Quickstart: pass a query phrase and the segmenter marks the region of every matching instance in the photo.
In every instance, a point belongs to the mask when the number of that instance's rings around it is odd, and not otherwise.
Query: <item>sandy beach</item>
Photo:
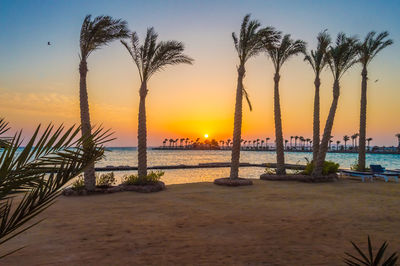
[[[199,183],[167,186],[166,191],[150,194],[130,192],[84,197],[60,197],[55,204],[39,216],[46,220],[7,243],[3,248],[12,249],[26,245],[24,249],[4,259],[1,265],[276,265],[341,265],[345,250],[354,253],[349,241],[352,240],[364,247],[369,233],[376,247],[385,240],[389,241],[389,251],[399,251],[400,247],[400,203],[400,184],[377,182],[372,183],[344,180],[335,183],[311,184],[292,182],[276,182],[256,180],[253,186],[232,188],[216,186],[211,183]]]

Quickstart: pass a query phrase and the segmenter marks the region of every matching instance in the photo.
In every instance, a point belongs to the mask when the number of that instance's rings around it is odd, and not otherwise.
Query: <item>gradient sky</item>
[[[184,1],[11,1],[0,0],[0,116],[6,117],[13,129],[24,129],[25,134],[30,134],[38,123],[79,123],[79,34],[82,21],[86,14],[99,15],[103,14],[127,20],[130,30],[137,31],[142,40],[147,27],[154,26],[161,40],[173,39],[185,42],[186,53],[195,59],[194,65],[173,66],[154,76],[148,84],[149,92],[147,99],[148,129],[149,145],[160,145],[164,138],[201,137],[207,132],[211,138],[223,139],[232,138],[234,103],[237,75],[236,68],[237,60],[231,36],[232,31],[238,31],[244,14],[250,13],[264,25],[271,25],[284,32],[306,41],[310,50],[315,48],[317,33],[326,28],[333,37],[340,31],[363,38],[369,30],[381,31],[388,30],[395,44],[383,51],[371,64],[369,70],[367,137],[372,137],[374,145],[397,145],[394,135],[400,131],[400,19],[400,4],[397,0],[389,1],[227,1],[220,0]],[[115,130],[117,139],[111,146],[136,146],[139,77],[136,68],[124,47],[118,42],[113,42],[110,46],[95,52],[88,58],[88,90],[92,124],[102,124]],[[286,62],[281,72],[280,88],[284,136],[287,140],[292,135],[312,136],[313,71],[303,60],[303,55]],[[273,66],[264,54],[248,61],[245,82],[253,104],[252,113],[244,104],[243,128],[243,139],[274,138],[273,115]],[[335,141],[345,134],[351,135],[358,132],[361,82],[360,67],[356,66],[344,76],[341,83],[342,91],[333,131]],[[321,124],[324,125],[331,99],[332,74],[326,69],[321,78]],[[47,46],[49,40],[53,45]]]

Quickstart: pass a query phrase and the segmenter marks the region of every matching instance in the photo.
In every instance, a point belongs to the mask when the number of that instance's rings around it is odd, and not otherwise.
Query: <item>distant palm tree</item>
[[[398,149],[400,152],[400,133],[398,133],[394,136],[396,136],[398,140]]]
[[[184,48],[183,43],[176,41],[162,41],[157,43],[158,34],[157,34],[152,27],[147,29],[147,33],[143,45],[140,45],[138,36],[136,32],[131,33],[131,42],[130,46],[126,41],[121,41],[131,56],[138,69],[141,82],[139,93],[140,97],[138,120],[138,174],[139,178],[145,178],[147,175],[147,138],[146,111],[145,102],[148,91],[147,84],[152,75],[162,70],[168,65],[187,64],[192,64],[193,59],[183,54]]]
[[[185,141],[185,147],[187,148],[189,140],[189,138],[186,138]]]
[[[258,149],[259,144],[260,140],[261,139],[257,139],[256,142],[256,148]]]
[[[167,141],[167,140],[166,138],[163,142],[163,148],[165,148],[165,145]]]
[[[297,148],[297,141],[299,138],[299,136],[295,136],[294,139],[295,137],[295,148]]]
[[[343,137],[344,143],[344,147],[345,151],[347,147],[346,145],[347,141],[351,140],[350,139],[348,135],[346,135]]]
[[[366,151],[365,147],[366,141],[366,119],[367,97],[367,79],[368,81],[367,72],[367,68],[369,64],[376,55],[385,48],[393,44],[393,40],[389,39],[385,39],[390,35],[387,31],[382,32],[375,37],[376,32],[372,31],[367,34],[367,35],[362,43],[359,44],[359,61],[362,65],[363,69],[361,74],[362,76],[361,97],[360,120],[360,127],[359,132],[360,136],[359,141],[359,145],[358,164],[359,170],[364,171],[365,169]]]
[[[275,83],[274,90],[274,109],[275,131],[276,142],[277,164],[276,172],[278,175],[286,173],[285,168],[283,139],[280,102],[279,89],[280,71],[284,63],[290,58],[300,53],[304,53],[305,51],[306,43],[301,40],[292,40],[289,34],[287,34],[276,43],[272,45],[270,44],[266,45],[265,48],[267,52],[273,63],[275,69],[274,82]]]
[[[91,15],[87,15],[82,24],[80,35],[80,62],[79,66],[80,80],[80,108],[81,128],[82,136],[91,134],[91,126],[89,110],[88,97],[86,79],[88,70],[87,63],[88,58],[91,53],[107,45],[114,40],[128,37],[127,23],[119,19],[114,19],[109,16],[99,16],[91,20]],[[94,190],[96,181],[94,168],[94,164],[85,169],[84,176],[85,188],[88,190]]]
[[[301,136],[299,137],[300,143],[300,147],[303,148],[304,148],[304,142],[305,140],[303,136]]]
[[[309,148],[310,144],[309,144],[311,141],[311,139],[309,138],[306,139],[307,145],[307,150]]]
[[[268,142],[270,139],[268,136],[266,139],[266,149],[268,149]]]
[[[178,140],[180,139],[176,139],[174,140],[175,146],[176,149],[178,146]],[[147,174],[147,165],[146,167],[146,176]],[[147,163],[147,155],[146,157],[146,165]]]
[[[287,149],[287,145],[289,141],[286,139],[285,140],[285,149]]]
[[[170,142],[169,146],[171,149],[172,143],[175,141],[173,139],[169,139],[169,144]]]
[[[257,55],[262,51],[261,38],[261,33],[263,33],[264,41],[269,44],[273,41],[275,32],[272,28],[268,28],[260,30],[259,29],[261,25],[257,20],[250,20],[250,15],[248,14],[243,19],[239,36],[232,32],[232,36],[235,48],[239,58],[239,66],[237,67],[238,75],[236,94],[235,113],[234,120],[233,143],[231,161],[230,178],[234,179],[238,178],[240,154],[241,126],[242,128],[242,100],[244,95],[248,103],[251,111],[252,109],[247,92],[244,88],[243,81],[245,74],[245,65],[248,59]]]
[[[311,50],[311,52],[305,56],[304,60],[308,61],[312,68],[315,74],[315,78],[314,83],[315,87],[314,100],[313,127],[313,161],[315,162],[317,158],[318,154],[320,139],[320,83],[320,74],[323,69],[327,64],[326,55],[326,51],[331,42],[331,38],[325,29],[317,35],[317,50]]]
[[[337,146],[336,147],[337,150],[339,150],[339,146],[341,142],[340,140],[337,140],[336,143]]]
[[[367,142],[368,150],[370,150],[370,142],[374,139],[372,138],[367,138],[366,140]]]
[[[265,147],[263,146],[265,141],[263,140],[261,140],[261,148],[263,149]]]
[[[292,140],[294,137],[295,136],[291,136],[290,139],[290,146],[292,149]]]
[[[328,64],[334,77],[333,92],[333,97],[328,117],[326,121],[323,135],[318,154],[317,160],[313,172],[313,176],[319,176],[322,174],[323,166],[325,160],[332,129],[338,103],[340,92],[340,87],[339,82],[344,73],[357,62],[357,49],[356,44],[358,40],[354,37],[348,37],[343,33],[339,33],[336,40],[335,46],[330,46],[327,50],[327,56]]]

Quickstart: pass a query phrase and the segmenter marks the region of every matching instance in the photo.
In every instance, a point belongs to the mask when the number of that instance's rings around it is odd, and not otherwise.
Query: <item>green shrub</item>
[[[85,188],[85,186],[84,179],[82,175],[79,175],[76,180],[72,183],[72,189],[75,190],[81,190]]]
[[[164,172],[162,171],[158,171],[154,172],[152,171],[144,178],[139,178],[139,176],[134,174],[124,176],[123,183],[123,184],[128,185],[147,185],[157,183],[164,174]]]
[[[334,173],[337,173],[339,168],[339,164],[331,161],[325,161],[323,165],[322,175],[326,175]],[[314,165],[312,161],[308,163],[307,164],[305,169],[302,173],[306,175],[311,175],[313,171],[314,167]]]
[[[111,173],[102,174],[98,176],[96,176],[96,186],[101,187],[108,187],[112,186],[115,182],[116,180],[113,172],[109,172]]]

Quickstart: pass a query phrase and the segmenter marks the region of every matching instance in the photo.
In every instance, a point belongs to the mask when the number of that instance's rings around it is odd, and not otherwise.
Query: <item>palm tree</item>
[[[86,79],[88,70],[87,63],[87,59],[92,52],[101,48],[107,45],[114,40],[128,37],[127,23],[119,19],[114,19],[109,16],[99,16],[91,20],[91,15],[87,15],[84,20],[81,28],[80,37],[80,62],[79,66],[80,82],[80,107],[81,129],[82,135],[89,135],[91,132],[91,126],[89,110],[88,97]],[[95,190],[95,176],[94,165],[92,165],[84,171],[85,186],[87,190]]]
[[[336,143],[337,144],[336,149],[339,150],[339,146],[341,142],[340,140],[337,140]]]
[[[234,179],[238,178],[240,151],[240,145],[242,121],[242,100],[244,95],[248,103],[251,111],[252,109],[247,92],[244,88],[243,81],[245,74],[245,65],[248,59],[257,55],[262,51],[261,38],[267,44],[271,44],[276,38],[274,28],[266,28],[259,31],[260,23],[256,20],[250,20],[250,15],[248,14],[243,19],[239,36],[232,32],[232,36],[235,48],[239,58],[239,66],[237,67],[238,75],[236,94],[235,112],[234,119],[233,142],[231,160],[230,179]]]
[[[266,139],[266,149],[270,149],[268,147],[268,142],[270,139],[268,136]]]
[[[359,170],[363,171],[365,170],[366,148],[365,150],[366,138],[366,118],[367,96],[367,87],[368,73],[367,68],[369,64],[376,55],[385,48],[393,44],[393,40],[389,39],[385,39],[390,35],[387,31],[382,32],[375,37],[376,32],[372,31],[367,34],[364,40],[359,46],[358,52],[359,54],[359,61],[362,65],[362,70],[361,101],[360,114],[359,145],[358,164]]]
[[[343,138],[344,143],[344,147],[345,151],[347,147],[346,145],[347,141],[351,140],[350,139],[348,135],[345,135]]]
[[[173,139],[169,139],[169,143],[170,143],[169,147],[171,148],[172,144],[174,140]]]
[[[311,139],[309,138],[306,139],[307,145],[307,151],[310,147],[309,143],[311,142]]]
[[[290,139],[290,146],[292,149],[292,140],[294,137],[295,136],[291,136]]]
[[[294,139],[295,137],[295,148],[297,148],[297,141],[299,138],[299,136],[295,136]]]
[[[304,148],[304,142],[305,140],[303,136],[301,136],[299,137],[300,143],[300,147],[303,148]]]
[[[176,41],[163,41],[157,42],[158,34],[155,32],[153,27],[147,29],[146,37],[142,45],[139,44],[139,39],[137,33],[133,32],[131,35],[131,45],[124,41],[120,41],[126,48],[131,56],[138,69],[141,82],[139,93],[140,97],[138,121],[138,174],[139,178],[145,178],[147,175],[147,138],[146,115],[146,111],[145,102],[148,91],[147,84],[150,78],[156,73],[165,69],[168,65],[187,64],[192,64],[193,60],[184,54],[183,55],[184,47],[183,43]],[[177,143],[178,138],[175,142]]]
[[[328,117],[325,126],[322,140],[320,146],[316,163],[313,172],[313,176],[320,176],[322,173],[323,165],[325,160],[335,116],[340,93],[340,87],[339,82],[344,73],[357,62],[357,49],[356,44],[358,40],[354,37],[348,37],[343,33],[339,33],[336,40],[335,46],[330,45],[330,46],[327,50],[327,61],[333,75],[334,80],[333,89],[333,97]]]
[[[285,140],[285,149],[287,149],[287,145],[289,141],[286,139]]]
[[[290,58],[300,53],[304,53],[305,51],[306,43],[301,40],[292,40],[289,34],[282,37],[284,38],[280,38],[279,42],[272,45],[266,45],[265,48],[267,52],[273,63],[275,69],[274,84],[275,82],[274,91],[274,110],[275,130],[276,142],[277,164],[276,172],[278,175],[286,173],[284,163],[284,151],[283,138],[281,116],[279,89],[280,71],[284,63]]]
[[[400,133],[398,133],[394,136],[397,137],[398,141],[398,149],[400,152]]]
[[[371,138],[368,138],[366,139],[368,147],[368,150],[370,150],[370,142],[374,139],[370,137]]]
[[[313,125],[313,161],[315,161],[318,155],[319,146],[320,140],[320,83],[320,74],[321,72],[327,64],[326,55],[326,51],[331,42],[331,38],[329,34],[324,30],[318,34],[317,39],[318,42],[316,50],[311,50],[311,52],[305,56],[304,60],[308,62],[311,66],[315,74],[315,78],[314,82],[315,88],[314,102]]]
[[[262,140],[261,141],[261,149],[265,148],[264,147],[264,142],[266,141]]]

